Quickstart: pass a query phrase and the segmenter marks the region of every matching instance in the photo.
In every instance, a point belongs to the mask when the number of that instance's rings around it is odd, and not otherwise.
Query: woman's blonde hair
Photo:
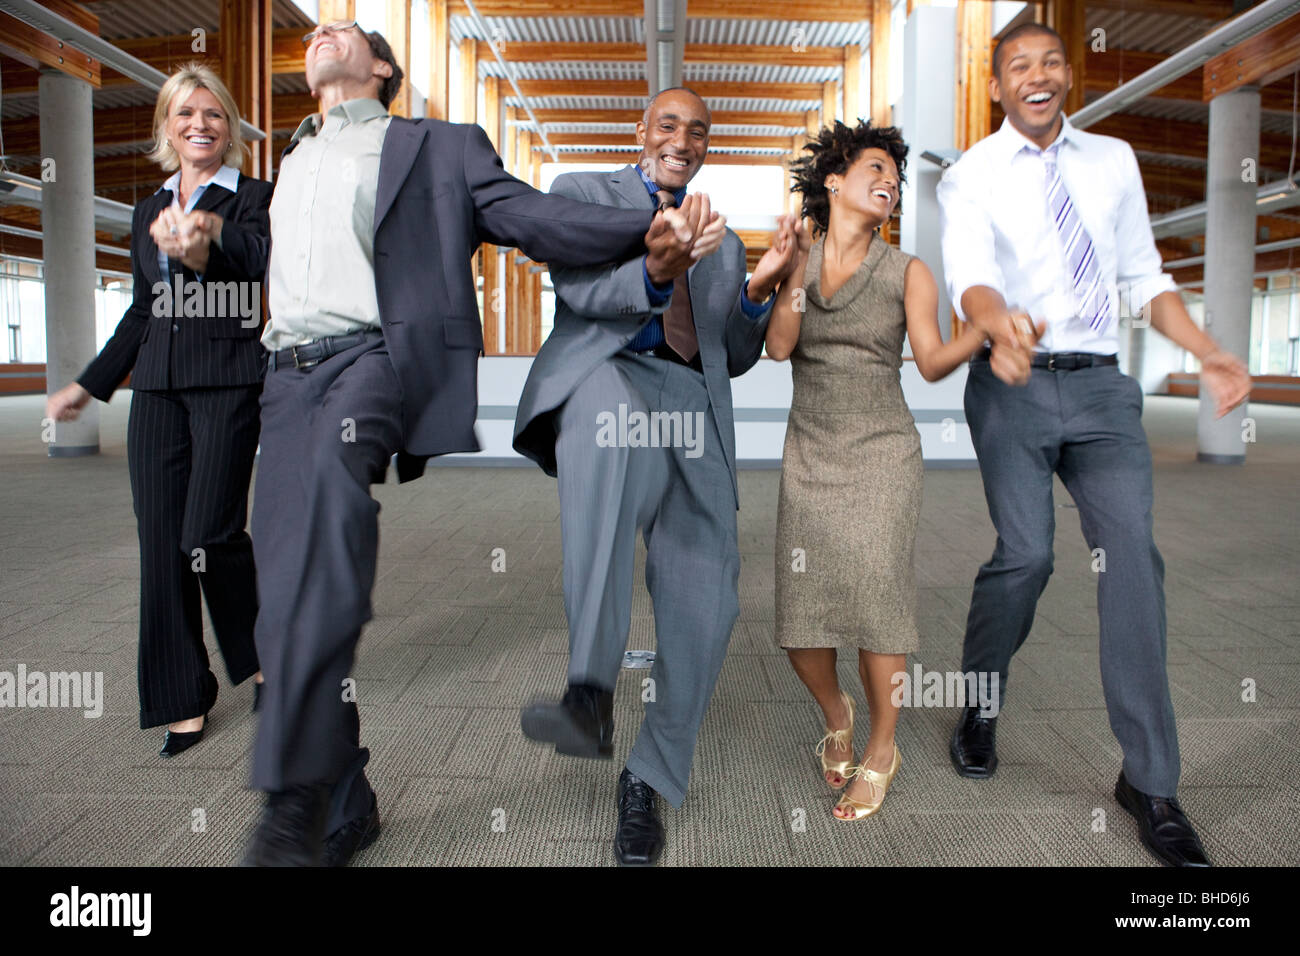
[[[208,89],[219,102],[226,118],[230,143],[222,157],[223,164],[239,168],[251,152],[242,139],[238,108],[228,89],[212,69],[198,62],[192,62],[184,65],[167,79],[158,93],[153,122],[154,146],[148,158],[157,163],[167,172],[174,172],[180,165],[179,156],[166,137],[166,127],[171,105],[179,99],[185,101],[198,88]]]

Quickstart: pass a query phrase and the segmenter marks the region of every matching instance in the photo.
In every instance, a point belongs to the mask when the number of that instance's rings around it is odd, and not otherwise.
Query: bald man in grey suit
[[[521,714],[524,733],[569,755],[612,758],[613,691],[626,647],[637,530],[642,529],[647,549],[646,577],[655,613],[656,658],[644,690],[645,718],[619,781],[615,854],[621,865],[653,865],[665,842],[655,794],[679,808],[684,799],[696,740],[738,612],[737,482],[730,378],[748,371],[761,355],[772,295],[793,261],[793,217],[782,217],[777,240],[747,283],[745,249],[738,237],[708,211],[707,197],[684,195],[707,152],[709,117],[704,101],[687,89],[661,91],[638,125],[639,163],[613,173],[578,173],[557,178],[552,191],[569,198],[646,211],[676,205],[690,223],[704,226],[694,247],[605,267],[550,269],[557,296],[556,326],[534,362],[520,402],[513,446],[558,479],[563,545],[563,584],[570,631],[569,688],[562,701],[531,704]]]

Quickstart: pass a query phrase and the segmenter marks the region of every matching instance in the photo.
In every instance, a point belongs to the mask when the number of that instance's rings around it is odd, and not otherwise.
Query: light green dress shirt
[[[270,316],[260,341],[271,351],[368,328],[381,327],[373,269],[373,226],[381,151],[391,117],[376,99],[354,99],[333,107],[322,121],[317,113],[302,122],[292,139],[299,145],[283,159],[270,209],[272,243],[267,278]]]

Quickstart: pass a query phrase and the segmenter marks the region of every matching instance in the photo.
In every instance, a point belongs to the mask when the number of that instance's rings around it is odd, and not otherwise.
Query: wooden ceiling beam
[[[687,44],[684,56],[684,63],[744,63],[773,65],[842,67],[844,55],[841,47],[802,47],[796,53],[792,45]],[[615,42],[589,43],[575,42],[510,41],[500,45],[501,58],[508,62],[611,62],[643,64],[645,55],[644,44]],[[488,63],[496,58],[490,42],[479,41],[478,58]]]
[[[590,96],[622,96],[647,97],[647,83],[644,79],[628,80],[582,80],[522,79],[517,81],[523,95],[529,97]],[[703,81],[687,84],[704,98],[739,98],[766,99],[816,100],[822,97],[823,83],[749,83],[741,81]],[[503,84],[502,89],[505,96],[513,98],[513,89],[507,84]]]
[[[1115,48],[1108,48],[1104,53],[1090,50],[1086,53],[1084,80],[1086,92],[1108,93],[1123,83],[1156,66],[1168,57],[1164,54]],[[1192,70],[1155,91],[1147,94],[1147,98],[1203,103],[1203,76],[1201,70]],[[1263,109],[1290,113],[1293,103],[1291,86],[1272,85],[1261,88],[1261,104]]]
[[[1202,68],[1202,101],[1207,102],[1219,95],[1252,84],[1263,87],[1300,69],[1300,12],[1254,35],[1206,62]]]
[[[586,146],[635,146],[634,137],[627,133],[563,133],[547,132],[547,138],[550,143],[559,146],[569,145]],[[745,136],[722,135],[710,137],[710,148],[729,147],[778,148],[788,151],[790,144],[790,136]]]
[[[747,0],[742,5],[730,0],[691,0],[687,11],[692,18],[744,20],[790,20],[850,23],[863,19],[862,3],[858,0],[826,0],[793,12],[787,0]],[[559,12],[552,0],[476,0],[475,7],[481,16],[521,18],[552,16],[562,13],[585,17],[627,17],[641,19],[645,14],[644,0],[582,0]],[[450,15],[468,15],[468,6],[461,0],[450,0],[448,6]]]
[[[533,109],[539,123],[636,123],[642,119],[643,110],[579,109]],[[713,125],[750,125],[796,127],[803,128],[805,124],[804,113],[798,111],[786,112],[758,111],[714,111],[712,117]]]
[[[595,151],[591,152],[562,152],[558,154],[558,162],[562,164],[583,163],[599,163],[630,164],[637,154],[629,152]],[[710,161],[712,165],[763,165],[778,166],[788,159],[786,155],[772,156],[745,154],[713,153]],[[548,155],[545,161],[551,162]]]

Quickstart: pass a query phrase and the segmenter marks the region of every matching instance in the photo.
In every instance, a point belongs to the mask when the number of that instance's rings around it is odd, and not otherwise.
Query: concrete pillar
[[[1257,176],[1245,174],[1258,166],[1260,135],[1260,93],[1256,87],[1244,87],[1212,98],[1209,107],[1209,141],[1207,175],[1207,228],[1204,265],[1206,330],[1224,349],[1245,359],[1249,356],[1251,303],[1255,257]],[[1207,388],[1201,387],[1198,418],[1198,461],[1237,464],[1245,461],[1242,420],[1249,414],[1245,403],[1217,421],[1215,401]]]
[[[903,96],[900,108],[902,133],[909,147],[907,170],[908,182],[903,186],[900,201],[900,249],[922,259],[935,275],[939,291],[938,316],[940,331],[946,341],[951,335],[951,306],[944,281],[937,186],[943,171],[940,166],[921,157],[925,150],[940,154],[953,152],[955,123],[954,91],[956,87],[956,9],[933,6],[916,6],[905,23]]]
[[[42,164],[42,217],[47,359],[47,391],[52,393],[75,379],[96,353],[96,340],[92,88],[88,83],[51,69],[39,75],[39,121]],[[99,403],[92,400],[76,421],[57,423],[48,453],[50,457],[67,457],[99,453]]]

